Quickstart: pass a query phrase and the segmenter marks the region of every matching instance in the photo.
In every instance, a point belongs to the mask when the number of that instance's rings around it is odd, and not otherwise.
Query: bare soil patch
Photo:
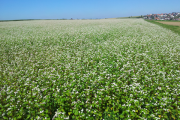
[[[157,22],[169,25],[180,26],[180,22],[163,22],[159,21]]]

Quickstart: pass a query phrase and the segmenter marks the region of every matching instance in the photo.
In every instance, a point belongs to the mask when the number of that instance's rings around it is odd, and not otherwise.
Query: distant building
[[[165,18],[165,20],[170,20],[170,18]]]
[[[157,17],[154,19],[159,20],[161,20]]]
[[[147,19],[147,17],[144,17],[144,19]]]
[[[144,19],[157,20],[179,20],[180,16],[180,12],[171,12],[173,13],[168,13],[154,14],[148,14],[143,16]]]

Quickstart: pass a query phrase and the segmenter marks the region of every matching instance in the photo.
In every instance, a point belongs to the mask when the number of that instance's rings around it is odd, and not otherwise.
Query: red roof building
[[[154,19],[159,20],[161,20],[157,17]]]

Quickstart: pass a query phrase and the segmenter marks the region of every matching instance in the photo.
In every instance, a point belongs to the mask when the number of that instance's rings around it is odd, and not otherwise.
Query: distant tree
[[[141,19],[143,17],[141,14]]]
[[[152,19],[154,19],[154,16],[151,16]]]
[[[176,19],[180,18],[180,14],[179,14],[175,16],[174,19]]]
[[[178,17],[179,16],[174,16],[174,19],[177,19]]]

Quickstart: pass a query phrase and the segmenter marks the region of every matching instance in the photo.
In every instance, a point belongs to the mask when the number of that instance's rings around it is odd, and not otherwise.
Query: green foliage
[[[180,35],[180,26],[169,25],[157,22],[158,21],[152,20],[145,20],[151,23],[156,24],[163,27],[164,28],[169,29],[174,32]],[[167,21],[170,22],[180,22],[178,21]]]
[[[80,119],[100,119],[109,120],[140,119],[179,119],[180,110],[179,105],[180,98],[179,97],[180,90],[179,86],[180,70],[179,56],[180,36],[166,29],[139,19],[121,19],[107,20],[87,20],[83,21],[75,20],[70,21],[60,20],[62,21],[55,20],[11,22],[1,22],[0,25],[0,101],[0,119],[51,119],[55,120],[62,119],[69,119],[73,120]]]

